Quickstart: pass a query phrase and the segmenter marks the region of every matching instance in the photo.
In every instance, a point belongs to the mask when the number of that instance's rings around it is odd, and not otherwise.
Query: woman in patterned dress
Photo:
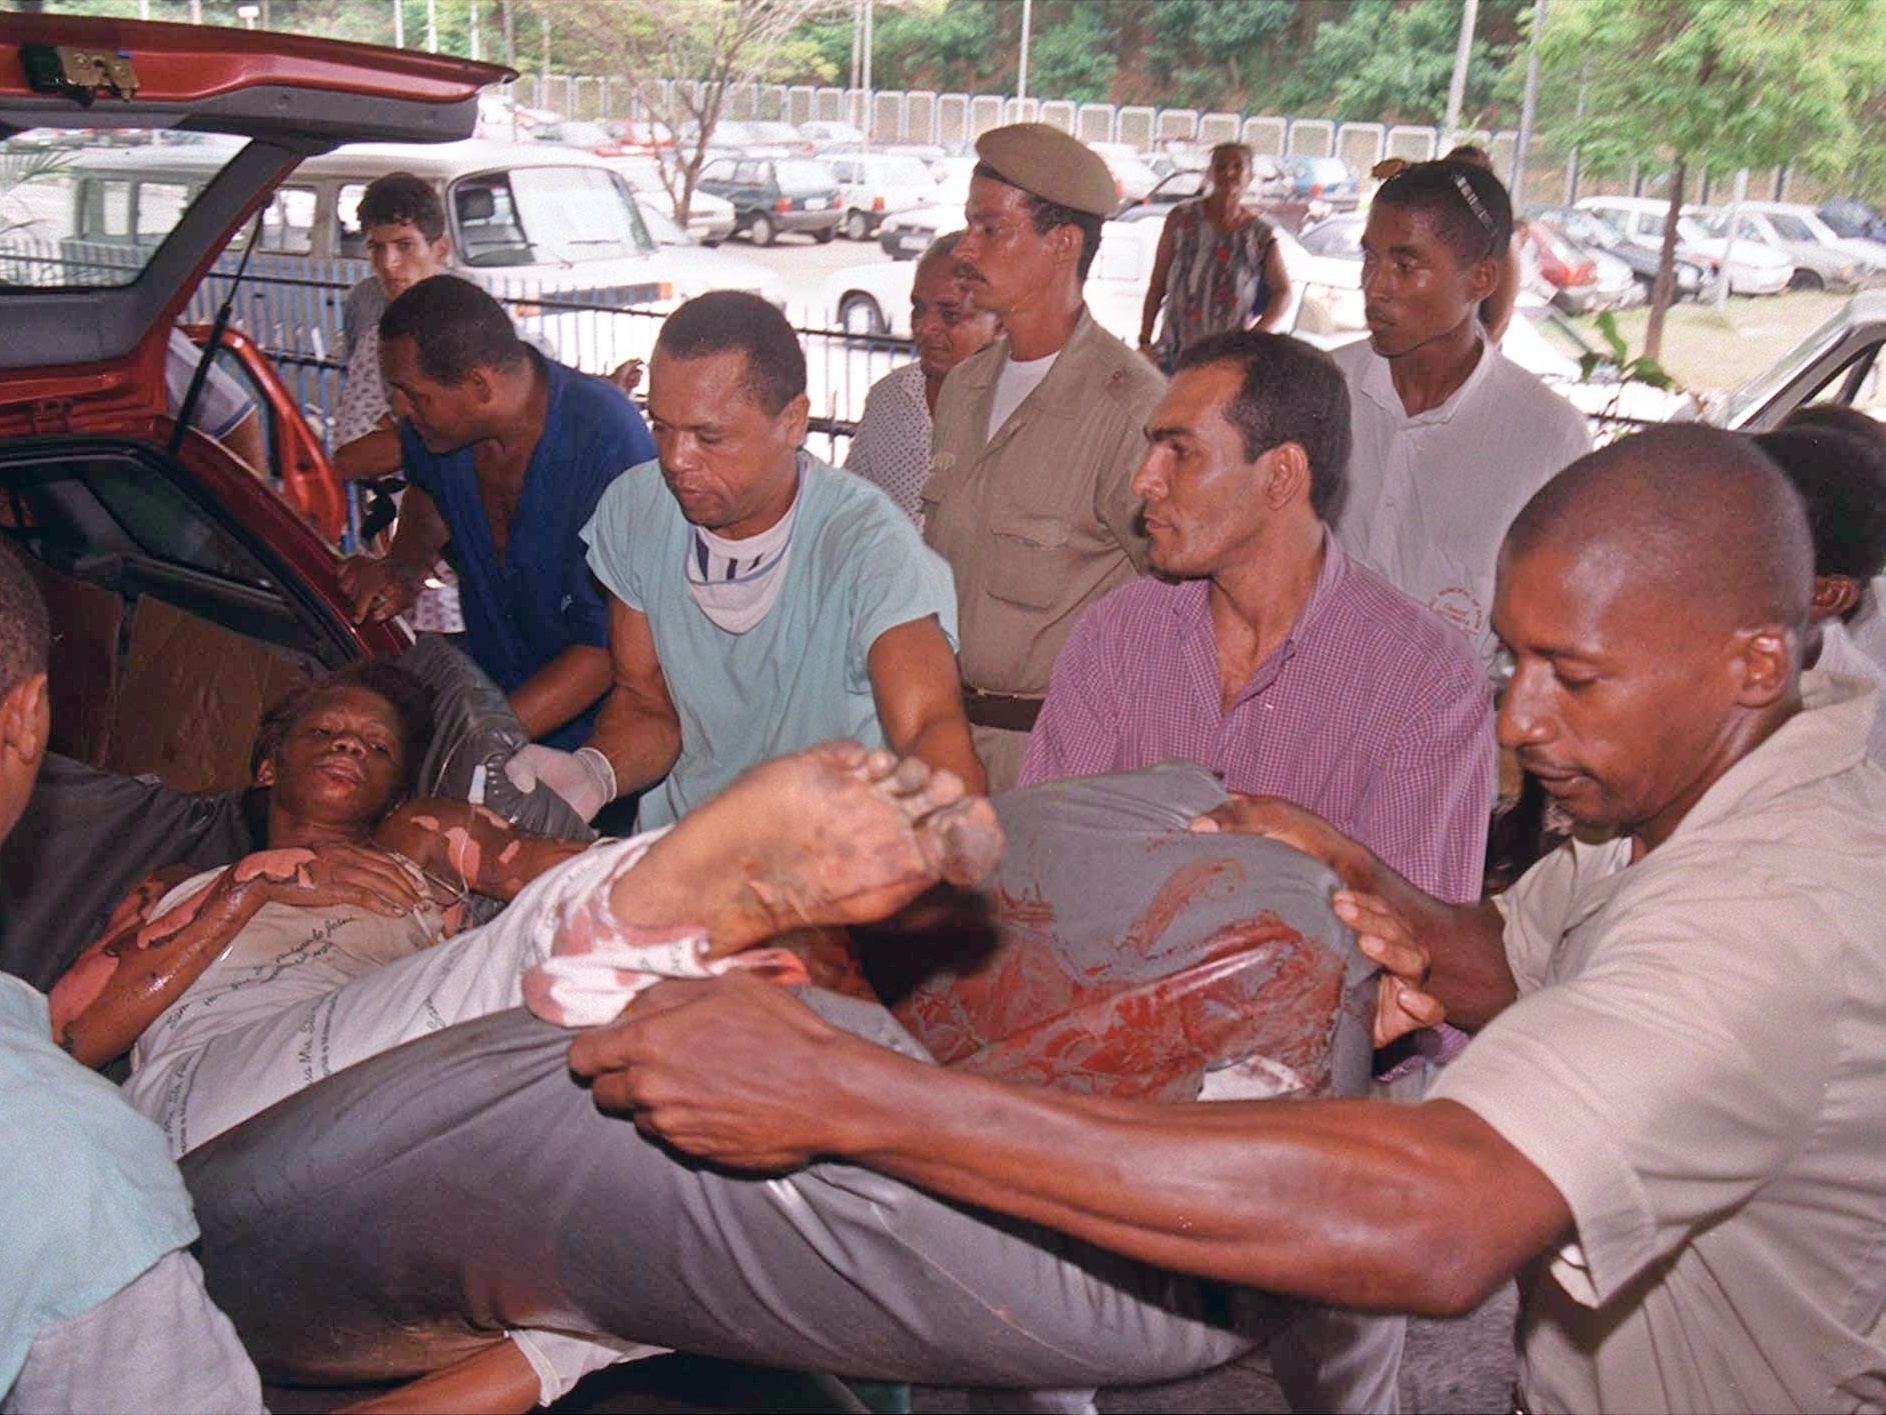
[[[1139,349],[1168,372],[1182,349],[1209,335],[1254,327],[1271,329],[1280,321],[1289,302],[1289,279],[1270,225],[1243,208],[1242,199],[1251,179],[1252,151],[1242,144],[1226,143],[1213,147],[1207,189],[1201,197],[1177,205],[1167,218],[1158,245],[1142,315]],[[1162,306],[1166,315],[1156,343],[1152,334]]]

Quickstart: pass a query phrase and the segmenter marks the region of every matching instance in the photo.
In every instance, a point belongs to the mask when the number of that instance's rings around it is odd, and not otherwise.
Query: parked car
[[[1145,162],[1137,150],[1127,143],[1097,142],[1087,144],[1106,164],[1114,179],[1122,206],[1139,202],[1157,185],[1159,177]]]
[[[1332,213],[1327,203],[1296,197],[1294,181],[1286,176],[1274,157],[1258,153],[1253,160],[1253,179],[1242,204],[1276,226],[1294,232]],[[1143,200],[1118,212],[1116,220],[1164,220],[1176,203],[1194,198],[1203,193],[1206,173],[1198,170],[1177,169],[1162,178]]]
[[[1691,218],[1679,216],[1677,250],[1687,259],[1707,263],[1713,271],[1726,271],[1730,293],[1748,295],[1776,294],[1788,288],[1794,273],[1794,260],[1754,243],[1737,242],[1733,250]],[[1581,199],[1577,206],[1599,217],[1626,239],[1653,251],[1661,248],[1669,204],[1659,199],[1598,196]]]
[[[1657,250],[1626,239],[1611,225],[1592,213],[1575,207],[1543,206],[1531,209],[1529,219],[1544,224],[1582,248],[1603,252],[1628,266],[1647,299],[1657,274],[1659,255]],[[1713,268],[1706,262],[1686,259],[1679,255],[1673,265],[1677,300],[1698,299],[1713,276]]]
[[[1301,291],[1301,308],[1296,321],[1297,332],[1329,339],[1340,336],[1351,336],[1366,330],[1361,287],[1361,240],[1367,217],[1354,212],[1330,217],[1305,228],[1297,238],[1306,257],[1300,270],[1291,272],[1293,282]]]
[[[1085,300],[1096,321],[1129,343],[1135,342],[1159,233],[1158,227],[1145,222],[1116,220],[1103,224],[1100,246],[1084,287]],[[823,305],[831,324],[854,336],[910,337],[909,300],[916,266],[910,260],[857,265],[833,272],[825,283]],[[1302,250],[1287,232],[1277,235],[1295,288]],[[1296,316],[1295,303],[1286,310],[1280,328],[1291,329]]]
[[[605,157],[621,156],[625,150],[618,137],[601,124],[585,120],[560,120],[536,126],[532,131],[532,136],[536,141],[581,149]]]
[[[1869,203],[1854,196],[1843,196],[1830,199],[1818,208],[1819,216],[1841,236],[1886,242],[1886,217]]]
[[[855,242],[870,239],[887,216],[933,203],[939,185],[926,165],[914,157],[890,154],[833,154],[823,159],[839,181],[843,208],[842,234]]]
[[[1770,202],[1743,202],[1737,209],[1736,239],[1754,241],[1789,257],[1796,266],[1790,288],[1854,290],[1886,278],[1886,244],[1842,238],[1819,218],[1811,206]],[[1709,234],[1721,238],[1727,235],[1728,211],[1699,209],[1695,213]]]
[[[938,236],[963,229],[973,162],[970,168],[962,169],[955,175],[938,182],[930,203],[887,217],[878,228],[879,246],[896,261],[915,260]]]
[[[1290,154],[1278,159],[1283,171],[1294,183],[1294,194],[1301,198],[1324,201],[1337,210],[1353,208],[1360,199],[1360,183],[1356,174],[1341,158]]]
[[[1641,300],[1642,292],[1629,266],[1607,253],[1578,246],[1541,221],[1523,219],[1515,224],[1514,239],[1521,251],[1523,264],[1549,288],[1550,302],[1571,314],[1618,308]]]
[[[1804,404],[1830,402],[1858,406],[1876,416],[1886,415],[1886,400],[1882,400],[1879,367],[1881,346],[1886,343],[1886,290],[1860,292],[1767,369],[1708,407],[1706,420],[1735,430],[1760,431],[1778,426],[1789,412]]]
[[[703,168],[696,188],[726,198],[736,209],[736,232],[745,234],[755,245],[770,246],[782,231],[805,232],[821,243],[832,240],[844,215],[838,180],[828,165],[812,158],[724,156],[711,159]]]
[[[815,151],[840,150],[854,150],[864,147],[867,141],[865,133],[854,125],[837,121],[813,120],[798,125],[798,133]]]
[[[78,168],[42,168],[27,181],[62,198],[35,204],[37,229],[0,233],[0,299],[10,337],[0,344],[0,530],[26,556],[45,592],[53,624],[53,749],[125,773],[151,772],[182,790],[240,787],[262,702],[318,668],[400,651],[410,640],[399,624],[352,625],[338,585],[336,551],[283,494],[199,431],[174,434],[162,377],[171,322],[232,236],[302,156],[353,137],[412,143],[466,136],[478,118],[477,91],[507,71],[436,54],[375,49],[283,34],[240,36],[182,26],[25,13],[8,17],[8,41],[114,56],[136,80],[135,90],[106,82],[48,93],[23,88],[21,65],[0,71],[0,134],[39,130],[168,129],[181,121],[202,132],[229,131],[245,140],[176,148],[219,155],[221,177],[129,208],[115,265],[90,260],[71,242]],[[269,423],[272,480],[291,486],[302,471],[282,459],[320,454],[274,372],[247,339],[225,337],[223,357],[235,356]]]
[[[697,189],[691,196],[686,231],[695,243],[709,247],[717,246],[735,232],[736,216],[733,204],[712,193]],[[650,208],[644,197],[656,198],[671,224],[674,207],[661,173],[660,160],[654,156],[632,155],[613,160],[611,165],[624,176],[637,197],[638,205],[645,214]],[[668,244],[657,234],[650,229],[658,244]]]

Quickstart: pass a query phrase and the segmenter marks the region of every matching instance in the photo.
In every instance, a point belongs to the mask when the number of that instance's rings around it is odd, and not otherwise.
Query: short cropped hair
[[[798,338],[781,311],[756,293],[720,289],[698,296],[676,309],[663,324],[656,341],[655,351],[683,361],[737,351],[745,357],[747,394],[771,417],[807,389],[806,359]]]
[[[412,795],[433,734],[435,698],[432,690],[407,671],[388,661],[359,660],[320,678],[313,679],[293,689],[267,710],[260,723],[251,758],[251,776],[278,751],[285,738],[297,723],[338,690],[357,687],[379,696],[393,708],[399,724],[403,767],[397,795],[402,799]]]
[[[961,229],[938,235],[918,257],[913,268],[913,274],[919,274],[932,263],[941,260],[953,260],[954,253],[963,235]]]
[[[380,320],[379,333],[382,344],[397,338],[414,339],[421,371],[435,382],[454,386],[464,383],[476,367],[512,369],[529,360],[529,350],[518,335],[511,317],[491,295],[472,282],[457,276],[440,274],[416,283],[391,302]]]
[[[1805,504],[1814,550],[1815,573],[1820,576],[1843,576],[1864,584],[1886,566],[1886,440],[1806,422],[1755,435],[1753,441],[1785,473]]]
[[[971,175],[1002,183],[1021,193],[1034,231],[1041,236],[1062,225],[1074,225],[1082,235],[1082,245],[1076,268],[1076,280],[1084,283],[1096,257],[1106,217],[1100,215],[1078,211],[1048,200],[1017,186],[986,162],[978,162]]]
[[[1237,364],[1243,377],[1226,415],[1240,433],[1247,462],[1286,442],[1303,447],[1311,474],[1310,504],[1320,520],[1330,520],[1345,489],[1351,449],[1350,403],[1346,379],[1329,355],[1294,337],[1251,329],[1210,336],[1182,350],[1174,372],[1221,363]]]
[[[1254,149],[1250,144],[1242,142],[1228,141],[1215,144],[1210,150],[1209,159],[1214,163],[1221,153],[1230,152],[1241,153],[1248,163],[1254,162]]]
[[[1441,242],[1463,263],[1502,259],[1509,246],[1513,225],[1512,207],[1506,188],[1490,170],[1462,161],[1431,161],[1407,165],[1384,183],[1374,198],[1376,205],[1389,205],[1426,214]]]
[[[401,171],[384,175],[368,185],[361,198],[357,210],[356,221],[363,234],[376,226],[410,224],[429,242],[437,242],[445,232],[445,215],[441,202],[431,185],[412,173]]]
[[[47,670],[50,637],[49,616],[40,589],[28,569],[22,552],[9,543],[0,546],[0,696],[10,692],[24,680]]]

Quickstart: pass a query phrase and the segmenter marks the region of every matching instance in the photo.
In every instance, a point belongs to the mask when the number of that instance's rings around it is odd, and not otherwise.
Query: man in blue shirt
[[[613,384],[546,359],[521,341],[503,308],[477,285],[443,274],[414,284],[389,305],[379,328],[382,369],[403,424],[402,453],[410,484],[392,545],[384,558],[353,557],[342,568],[357,619],[383,619],[410,608],[424,575],[449,540],[460,583],[468,653],[503,690],[532,739],[573,748],[588,738],[596,705],[611,683],[607,610],[585,564],[580,534],[607,486],[623,471],[655,456],[654,444],[632,401]]]
[[[805,356],[783,315],[757,296],[722,290],[689,301],[665,321],[651,361],[649,403],[660,460],[636,468],[609,487],[584,533],[589,564],[608,591],[614,681],[589,743],[574,754],[526,746],[506,768],[524,790],[541,779],[587,818],[620,793],[645,790],[638,821],[643,829],[672,822],[760,761],[835,738],[851,738],[954,771],[976,793],[986,780],[969,738],[953,647],[956,595],[947,565],[923,544],[909,518],[878,488],[802,452],[808,414]]]

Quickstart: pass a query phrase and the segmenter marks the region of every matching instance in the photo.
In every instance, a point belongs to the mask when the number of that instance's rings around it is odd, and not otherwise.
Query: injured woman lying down
[[[320,1079],[422,1035],[526,1003],[543,1019],[573,1027],[611,1021],[637,989],[661,977],[703,977],[739,966],[803,980],[793,954],[753,946],[788,929],[881,917],[941,878],[973,884],[1000,856],[1002,836],[987,800],[967,797],[954,776],[842,742],[764,765],[671,830],[585,847],[526,834],[464,802],[407,799],[431,729],[429,694],[395,666],[363,662],[298,690],[268,716],[257,743],[255,782],[268,789],[268,849],[169,887],[147,881],[118,907],[105,931],[52,990],[55,1037],[78,1059],[97,1067],[131,1049],[127,1099],[163,1127],[178,1157]],[[584,1371],[624,1355],[542,1333],[512,1333],[542,1385],[529,1398],[552,1398]],[[472,893],[515,902],[486,926],[454,932]],[[823,825],[784,834],[754,827],[782,815]]]

